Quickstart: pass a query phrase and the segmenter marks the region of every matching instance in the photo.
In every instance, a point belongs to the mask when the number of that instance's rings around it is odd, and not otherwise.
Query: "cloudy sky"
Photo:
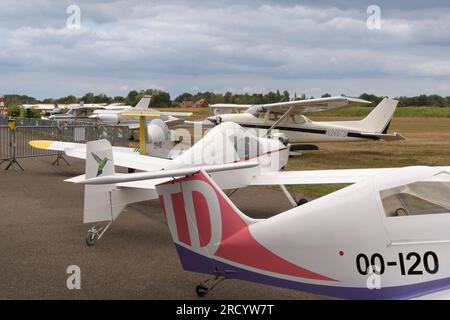
[[[292,0],[278,1],[211,1],[81,0],[77,1],[21,0],[0,0],[1,7],[0,14],[0,93],[16,93],[32,95],[39,98],[64,96],[69,94],[80,95],[89,91],[111,95],[126,95],[130,89],[159,88],[170,92],[173,99],[178,93],[204,91],[262,92],[279,89],[316,96],[324,93],[358,95],[363,92],[394,96],[438,93],[450,97],[450,5],[449,1],[372,1],[296,1]],[[381,11],[380,29],[369,29],[367,7],[372,4],[378,5]],[[81,13],[81,28],[67,28],[67,20],[74,23],[66,9],[71,5],[78,5]]]

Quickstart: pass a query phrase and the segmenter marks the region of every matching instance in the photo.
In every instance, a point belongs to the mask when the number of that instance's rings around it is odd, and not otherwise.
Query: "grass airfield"
[[[319,150],[315,151],[306,151],[300,156],[290,158],[286,170],[339,169],[397,167],[421,165],[437,166],[442,165],[450,165],[450,107],[446,108],[428,107],[398,107],[390,126],[389,132],[400,132],[407,140],[390,142],[380,141],[341,142],[317,143]],[[330,121],[359,120],[366,116],[374,108],[368,107],[354,107],[307,114],[313,121]],[[295,191],[303,193],[308,198],[321,196],[343,187],[345,185],[312,185],[308,186],[294,186]],[[210,112],[209,108],[189,109],[174,109],[169,110],[179,110],[193,112],[192,120],[204,119]]]

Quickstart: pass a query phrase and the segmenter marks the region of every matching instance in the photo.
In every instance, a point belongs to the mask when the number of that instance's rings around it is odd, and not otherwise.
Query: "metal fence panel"
[[[16,158],[36,157],[43,156],[57,155],[59,153],[57,151],[37,149],[29,145],[29,141],[34,140],[57,140],[59,135],[58,128],[56,127],[17,127],[12,133],[16,149],[15,148],[16,155],[15,153]]]
[[[8,116],[4,115],[0,115],[0,126],[7,126],[8,124],[8,118],[9,120]]]
[[[15,163],[22,169],[15,159],[20,158],[35,157],[57,155],[56,163],[59,159],[66,160],[61,158],[62,152],[58,151],[36,149],[29,145],[29,141],[34,140],[47,140],[71,142],[82,143],[99,139],[106,139],[110,141],[113,146],[120,146],[129,147],[129,141],[130,131],[127,126],[107,125],[101,125],[93,123],[67,122],[61,122],[49,121],[38,119],[30,119],[18,118],[15,123],[16,125],[14,130],[10,130],[7,125],[0,125],[0,161],[5,160],[9,161],[10,165]],[[8,117],[0,117],[1,123],[8,123]]]
[[[11,136],[7,126],[0,126],[0,161],[4,160],[9,158],[10,151],[10,140]]]

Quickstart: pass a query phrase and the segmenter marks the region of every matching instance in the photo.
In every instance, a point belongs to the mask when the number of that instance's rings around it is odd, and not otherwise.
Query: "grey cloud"
[[[420,89],[419,83],[424,81],[423,90],[435,88],[436,92],[445,94],[450,80],[450,8],[442,1],[433,1],[426,7],[415,1],[403,2],[403,6],[385,1],[379,2],[383,18],[381,30],[371,31],[366,28],[367,15],[365,2],[349,1],[338,2],[251,1],[237,2],[215,1],[176,1],[170,2],[148,1],[78,1],[82,11],[82,30],[75,31],[64,28],[66,17],[65,9],[70,1],[52,2],[43,0],[16,2],[6,0],[8,10],[0,12],[0,36],[7,50],[0,53],[0,67],[9,79],[15,79],[13,85],[0,82],[4,88],[16,92],[30,92],[41,97],[45,94],[53,96],[82,92],[85,88],[111,94],[123,94],[123,88],[158,86],[177,93],[193,88],[222,91],[229,87],[238,90],[253,88],[268,90],[279,88],[299,89],[300,85],[312,91],[345,91],[394,90],[397,83],[398,94],[408,94]]]

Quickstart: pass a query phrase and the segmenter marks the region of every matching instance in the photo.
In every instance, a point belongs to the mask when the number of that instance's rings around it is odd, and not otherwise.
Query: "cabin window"
[[[260,151],[260,147],[259,140],[253,137],[248,136],[244,136],[246,137],[240,138],[234,137],[234,148],[237,154],[239,160],[246,160],[255,158],[259,155]]]
[[[450,175],[446,173],[440,173],[428,179],[397,187],[381,191],[380,195],[385,213],[387,217],[413,216],[418,215],[439,214],[450,213]]]
[[[259,118],[261,114],[264,110],[262,106],[256,105],[254,105],[247,109],[245,112],[250,114],[256,117],[257,118]]]

